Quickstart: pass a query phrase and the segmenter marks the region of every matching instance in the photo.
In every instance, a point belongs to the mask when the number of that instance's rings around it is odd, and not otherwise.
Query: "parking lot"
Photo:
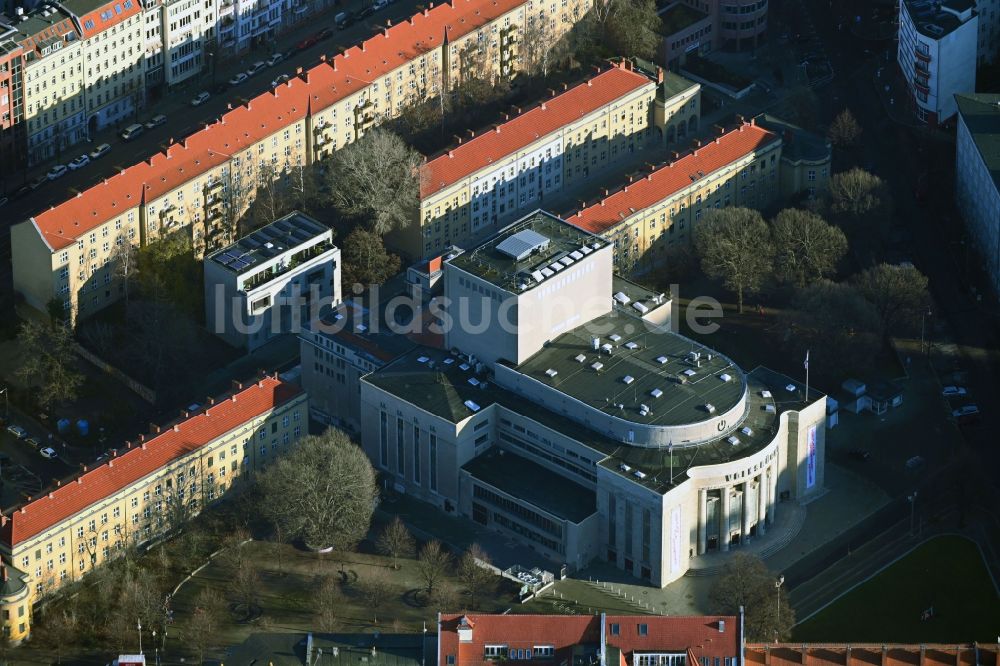
[[[50,441],[49,435],[38,426],[13,416],[0,430],[0,510],[24,500],[26,496],[36,496],[56,480],[65,478],[79,469],[80,462],[91,457],[89,452],[67,448],[54,435]],[[8,430],[9,425],[24,429],[27,437],[18,437]],[[48,459],[40,453],[46,448],[51,448],[57,455]]]

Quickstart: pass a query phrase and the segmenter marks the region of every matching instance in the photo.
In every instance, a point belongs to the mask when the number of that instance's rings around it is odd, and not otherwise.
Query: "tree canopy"
[[[878,318],[878,330],[883,340],[887,340],[890,336],[911,332],[928,309],[930,298],[927,290],[928,280],[920,271],[910,264],[894,265],[884,263],[863,271],[854,277],[853,281],[862,295],[873,307]]]
[[[839,261],[847,251],[848,246],[847,239],[842,230],[828,223],[817,214],[799,209],[786,209],[779,212],[772,223],[771,232],[775,248],[775,273],[779,279],[800,287],[833,274]]]
[[[335,152],[330,159],[327,177],[330,201],[343,216],[365,219],[370,230],[380,235],[405,227],[413,222],[419,208],[419,190],[421,155],[402,140],[398,135],[381,128],[375,128],[356,141]]]
[[[360,284],[365,286],[381,284],[399,271],[401,262],[399,256],[387,252],[381,237],[377,234],[358,227],[346,237],[343,247],[343,255],[342,285]]]
[[[854,168],[844,172],[834,174],[829,183],[828,198],[830,211],[841,225],[851,230],[862,232],[886,229],[890,220],[892,205],[891,196],[887,184],[881,178],[860,168]]]
[[[721,280],[726,288],[736,293],[739,311],[743,312],[745,294],[757,292],[772,272],[774,251],[768,226],[758,211],[741,207],[710,210],[695,228],[694,242],[704,272],[711,277]]]
[[[261,475],[259,481],[259,511],[291,538],[299,538],[310,548],[332,547],[337,550],[352,549],[367,533],[378,497],[374,471],[365,453],[340,430],[329,429],[320,435],[304,437],[293,449],[273,463]]]
[[[793,302],[790,319],[794,332],[792,339],[796,354],[799,358],[809,349],[813,365],[818,368],[836,368],[844,372],[861,371],[870,367],[879,350],[878,319],[875,310],[865,299],[856,287],[848,283],[837,283],[822,279],[799,291]]]
[[[710,592],[710,599],[717,613],[737,614],[742,606],[745,612],[745,629],[747,642],[768,642],[787,639],[795,622],[793,609],[789,605],[785,586],[776,587],[776,576],[771,573],[760,559],[747,553],[736,553],[731,555],[722,572],[717,578]]]
[[[849,109],[845,109],[835,117],[828,130],[828,137],[833,144],[842,148],[848,148],[854,146],[857,142],[861,135],[862,131],[861,127]]]
[[[22,325],[18,337],[21,364],[15,373],[20,379],[36,388],[35,394],[39,407],[46,409],[58,402],[74,400],[84,380],[83,375],[77,370],[72,329],[64,323],[54,321],[50,326],[31,320],[27,320]]]

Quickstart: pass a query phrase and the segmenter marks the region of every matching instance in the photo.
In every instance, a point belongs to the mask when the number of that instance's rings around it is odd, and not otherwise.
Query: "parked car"
[[[119,134],[124,141],[130,141],[136,138],[142,134],[145,128],[140,124],[136,123],[128,126]]]
[[[334,19],[334,23],[338,30],[342,30],[344,29],[353,23],[353,12],[349,11],[344,11],[335,15]]]
[[[973,404],[966,404],[952,411],[953,417],[958,418],[972,416],[980,414],[980,411],[977,405]]]
[[[267,67],[266,63],[263,61],[257,61],[252,64],[246,71],[247,77],[251,77],[255,75]]]
[[[0,196],[0,208],[8,203],[8,197],[4,196]]]
[[[234,86],[241,84],[246,81],[250,77],[244,72],[239,72],[229,79],[229,84]]]
[[[90,158],[86,153],[75,158],[69,162],[67,166],[68,166],[70,170],[76,170],[82,168],[86,166],[90,163]]]
[[[854,449],[849,452],[849,455],[852,459],[864,462],[868,460],[871,456],[870,452],[864,449]]]
[[[200,106],[204,103],[210,98],[210,94],[206,91],[201,91],[194,96],[190,101],[190,105],[194,107]]]
[[[69,169],[65,165],[57,164],[52,167],[47,173],[46,176],[50,181],[55,180],[62,177],[67,173]]]
[[[367,6],[359,11],[356,18],[358,20],[362,20],[370,16],[374,13],[373,7]]]
[[[333,32],[331,28],[324,28],[316,34],[317,41],[321,41],[329,38],[333,36]]]
[[[314,35],[305,38],[296,45],[297,50],[301,51],[312,47],[318,42],[318,38]]]
[[[271,81],[271,87],[274,88],[286,82],[290,79],[289,75],[285,74],[281,74]]]
[[[33,437],[28,437],[23,441],[27,444],[33,448],[39,448],[40,444],[39,440]]]
[[[942,390],[942,395],[946,397],[966,396],[967,392],[964,387],[956,386],[945,386]]]
[[[45,175],[40,175],[28,182],[27,186],[29,187],[32,192],[51,180]]]
[[[15,190],[11,195],[13,199],[19,199],[31,193],[33,189],[29,184],[25,184]]]
[[[98,159],[108,153],[111,149],[111,144],[104,143],[96,147],[89,155],[90,159],[94,160]]]
[[[224,93],[229,87],[229,84],[226,82],[220,82],[212,86],[211,93],[216,95]]]
[[[918,455],[910,458],[906,461],[905,466],[909,469],[918,469],[923,466],[925,461],[923,457]]]
[[[167,120],[166,116],[162,114],[157,114],[144,124],[147,129],[152,129],[159,126],[166,124]]]
[[[23,439],[29,436],[27,432],[24,428],[14,424],[10,424],[12,425],[8,425],[6,429],[8,433],[12,435],[17,439]]]
[[[58,453],[54,449],[50,447],[44,447],[39,452],[42,457],[49,459],[54,459],[58,457]]]
[[[389,0],[374,0],[372,7],[373,11],[379,11],[389,6]]]
[[[274,53],[266,60],[267,66],[273,66],[281,62],[284,58],[284,53]]]

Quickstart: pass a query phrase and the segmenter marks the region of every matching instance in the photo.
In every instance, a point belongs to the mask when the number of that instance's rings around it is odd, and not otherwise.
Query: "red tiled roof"
[[[456,655],[456,666],[465,666],[488,663],[484,658],[486,645],[505,645],[509,648],[530,648],[541,645],[551,645],[555,648],[554,663],[559,663],[571,653],[573,647],[583,644],[599,646],[601,641],[601,617],[596,615],[563,616],[559,615],[472,615],[451,614],[442,616],[439,640],[442,659],[450,655]],[[621,650],[623,663],[632,663],[631,653],[635,651],[656,651],[685,652],[698,657],[737,657],[740,649],[740,635],[739,618],[734,616],[609,616],[605,617],[606,645]],[[464,616],[473,625],[471,642],[461,643],[458,637],[458,626]],[[648,633],[639,636],[639,625],[644,625]],[[618,625],[618,634],[612,634],[612,624]]]
[[[323,63],[271,91],[260,94],[245,105],[229,111],[217,122],[141,162],[128,168],[55,207],[36,214],[33,219],[40,234],[54,252],[70,246],[77,238],[134,206],[142,199],[145,184],[145,200],[151,200],[226,161],[229,157],[305,116],[308,109],[321,110],[368,86],[370,82],[426,51],[440,47],[446,36],[456,39],[523,4],[527,0],[453,0],[425,10]]]
[[[98,8],[79,17],[79,23],[82,29],[81,38],[86,39],[105,31],[135,15],[141,13],[142,9],[141,0],[132,0],[128,3],[124,0],[113,0]],[[102,20],[101,14],[105,12],[109,14],[107,20]],[[88,21],[93,21],[93,27],[88,28]]]
[[[460,144],[422,166],[424,174],[421,179],[421,196],[426,197],[557,130],[562,127],[646,85],[655,85],[654,81],[619,64],[593,77],[587,81],[525,112],[493,129]]]
[[[109,496],[128,487],[172,461],[211,442],[242,424],[287,402],[303,391],[297,386],[269,376],[212,405],[139,445],[127,449],[115,457],[19,508],[0,519],[0,542],[12,548]]]
[[[748,665],[773,666],[976,666],[999,666],[1000,645],[994,644],[945,644],[927,644],[923,645],[905,644],[875,644],[869,643],[847,644],[764,644],[745,645],[745,660]]]
[[[663,166],[596,203],[564,218],[570,223],[592,233],[599,234],[614,226],[635,213],[656,203],[692,185],[691,175],[700,172],[706,176],[719,169],[780,139],[778,135],[754,123],[744,123],[739,127],[722,135],[667,165]]]

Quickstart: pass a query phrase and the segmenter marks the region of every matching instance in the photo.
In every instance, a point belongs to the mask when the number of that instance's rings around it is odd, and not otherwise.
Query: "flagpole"
[[[806,379],[805,388],[805,400],[808,404],[809,400],[809,350],[807,350],[805,362]]]
[[[670,457],[670,479],[671,487],[673,484],[674,475],[673,462],[673,445],[671,440],[668,444],[668,449]]]

